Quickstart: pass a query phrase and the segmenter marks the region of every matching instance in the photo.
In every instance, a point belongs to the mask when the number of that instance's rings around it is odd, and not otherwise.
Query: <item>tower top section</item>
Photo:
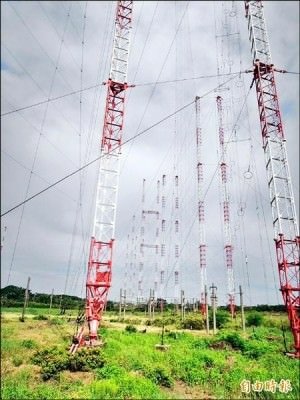
[[[123,84],[127,82],[128,59],[129,49],[129,40],[131,27],[132,15],[132,5],[133,1],[118,1],[116,17],[114,39],[112,55],[111,66],[109,77],[113,82],[117,82]]]

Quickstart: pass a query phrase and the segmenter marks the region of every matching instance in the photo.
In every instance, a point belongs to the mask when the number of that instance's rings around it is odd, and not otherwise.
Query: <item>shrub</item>
[[[240,350],[244,350],[245,348],[245,342],[243,338],[236,332],[227,332],[229,333],[224,333],[224,334],[220,336],[220,339],[231,345],[233,349]]]
[[[185,329],[193,329],[200,330],[204,328],[204,323],[203,319],[199,316],[189,316],[182,322],[181,323],[181,327]]]
[[[147,377],[155,384],[170,388],[173,387],[174,382],[169,372],[165,367],[161,366],[154,366],[156,367],[147,369],[146,376]]]
[[[43,380],[47,380],[51,378],[56,378],[59,372],[64,370],[77,371],[89,371],[94,369],[103,367],[105,361],[102,355],[102,350],[100,347],[88,348],[81,348],[74,354],[70,354],[63,350],[53,346],[53,348],[37,351],[32,358],[33,363],[41,366],[42,367],[41,371]]]
[[[177,339],[179,336],[177,332],[169,332],[167,336],[170,338],[175,339]]]
[[[129,319],[124,319],[124,323],[131,325],[140,325],[141,321],[137,318],[127,318]]]
[[[230,316],[228,312],[224,310],[217,310],[216,315],[216,327],[219,328],[223,328],[229,320],[230,318]],[[212,311],[209,316],[210,327],[211,326],[213,325],[213,318]]]
[[[249,313],[246,318],[247,325],[250,326],[261,326],[263,322],[263,317],[261,313],[257,312],[254,311],[254,312]]]
[[[32,359],[33,363],[41,366],[42,367],[41,371],[43,380],[48,380],[48,379],[57,377],[58,373],[68,367],[68,354],[63,350],[58,349],[56,346],[52,348],[46,349],[39,351],[35,353]]]
[[[105,363],[101,347],[96,347],[86,348],[82,347],[74,354],[69,356],[68,365],[68,369],[73,372],[78,371],[88,371],[103,367]]]
[[[35,316],[34,315],[33,320],[48,320],[48,317],[42,314],[40,314]]]
[[[137,330],[135,326],[131,325],[127,325],[125,328],[125,331],[130,333],[134,333],[138,331]]]

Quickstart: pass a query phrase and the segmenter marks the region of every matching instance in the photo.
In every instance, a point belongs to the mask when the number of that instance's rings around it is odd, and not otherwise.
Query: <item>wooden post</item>
[[[29,292],[30,277],[28,277],[27,286],[25,291],[24,300],[24,304],[22,312],[21,321],[24,322],[25,315],[25,311],[28,304]]]
[[[245,319],[244,310],[243,299],[243,295],[241,285],[239,285],[240,302],[241,311],[242,327],[244,333],[245,331]]]

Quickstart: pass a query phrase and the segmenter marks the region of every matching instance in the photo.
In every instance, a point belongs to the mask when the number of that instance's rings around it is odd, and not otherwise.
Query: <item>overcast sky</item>
[[[215,98],[219,94],[224,97],[228,163],[230,167],[230,196],[232,235],[234,250],[233,264],[237,290],[239,283],[244,287],[246,304],[276,303],[281,300],[273,237],[269,200],[256,99],[255,88],[249,91],[253,75],[227,76],[223,80],[233,79],[224,86],[229,89],[222,92],[214,91],[220,81],[216,78],[218,62],[225,72],[237,72],[251,68],[251,55],[243,2],[136,1],[134,5],[128,77],[128,83],[138,84],[135,88],[128,89],[123,137],[125,141],[192,101],[196,95],[201,96],[201,120],[203,139],[204,186],[206,210],[207,266],[208,286],[213,282],[218,286],[219,304],[225,304],[227,291],[219,192],[217,119]],[[115,2],[61,2],[11,1],[1,3],[1,114],[69,93],[82,88],[97,87],[53,101],[2,116],[1,171],[2,213],[99,155],[99,146],[102,129],[106,88],[100,84],[108,79],[115,9]],[[158,125],[123,148],[117,213],[115,249],[112,286],[109,297],[116,300],[125,278],[126,254],[133,251],[128,244],[128,235],[132,230],[132,216],[136,214],[136,233],[140,227],[142,180],[146,179],[146,209],[155,209],[156,183],[165,173],[167,180],[168,224],[175,217],[172,208],[174,174],[179,176],[180,259],[177,267],[172,259],[175,239],[168,234],[165,296],[171,298],[174,294],[174,270],[178,267],[180,274],[180,284],[188,299],[199,297],[199,279],[196,166],[195,113],[193,104]],[[97,167],[96,163],[87,168],[81,175],[77,174],[2,218],[1,235],[4,239],[2,251],[2,287],[11,284],[24,287],[30,275],[32,292],[61,293],[84,295],[85,274],[93,213]],[[272,58],[275,66],[293,72],[299,72],[299,3],[291,1],[264,1]],[[297,208],[299,210],[299,74],[276,74],[277,84]],[[144,279],[145,296],[154,282],[154,256],[148,251]],[[136,291],[137,284],[131,269],[127,286]],[[158,83],[177,79],[187,79],[176,83]],[[251,179],[244,179],[248,169],[252,174]],[[146,231],[150,241],[151,220]],[[232,132],[232,123],[237,124],[236,133]],[[201,75],[207,78],[190,80]],[[226,32],[232,35],[222,37]]]

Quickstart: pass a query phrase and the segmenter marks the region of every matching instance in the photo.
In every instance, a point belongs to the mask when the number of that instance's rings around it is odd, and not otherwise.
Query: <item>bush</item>
[[[249,313],[246,318],[247,325],[250,326],[261,326],[263,323],[263,317],[261,313],[257,312],[254,311],[254,312]]]
[[[203,319],[199,316],[189,316],[180,324],[181,328],[186,329],[193,329],[200,330],[204,328],[204,323]]]
[[[101,368],[104,366],[105,360],[104,360],[101,347],[97,347],[85,348],[81,348],[74,354],[69,355],[68,366],[67,366],[69,370],[74,372],[79,371],[88,371],[93,370],[97,368]]]
[[[127,318],[129,319],[124,319],[124,323],[126,323],[130,325],[140,325],[141,321],[137,318]]]
[[[148,378],[155,384],[170,388],[173,387],[174,382],[169,372],[165,367],[161,366],[154,366],[156,367],[147,369],[146,376]]]
[[[35,353],[32,359],[33,363],[42,366],[41,371],[43,380],[48,380],[48,379],[57,377],[58,373],[63,370],[68,368],[68,355],[66,351],[58,349],[57,347],[52,347],[54,348],[46,349],[42,350]]]
[[[134,333],[137,332],[137,328],[135,326],[131,325],[127,325],[125,328],[125,331],[130,333]]]
[[[238,350],[242,350],[242,352],[245,348],[245,342],[243,338],[236,332],[227,332],[229,333],[224,333],[224,334],[220,336],[221,341],[225,341],[226,343],[230,344],[232,348]]]
[[[42,314],[40,314],[35,316],[34,315],[33,320],[48,320],[48,317]]]
[[[102,355],[102,350],[100,347],[88,348],[81,348],[74,354],[67,353],[67,351],[53,347],[53,348],[37,351],[32,358],[33,363],[42,366],[41,371],[43,380],[46,380],[57,377],[60,371],[67,370],[74,371],[89,371],[94,369],[103,367],[105,361]]]
[[[226,324],[230,319],[230,316],[228,312],[224,310],[217,310],[216,315],[216,326],[219,330],[219,328],[224,328]],[[209,319],[210,327],[214,326],[213,325],[213,316],[211,311],[209,314]]]

